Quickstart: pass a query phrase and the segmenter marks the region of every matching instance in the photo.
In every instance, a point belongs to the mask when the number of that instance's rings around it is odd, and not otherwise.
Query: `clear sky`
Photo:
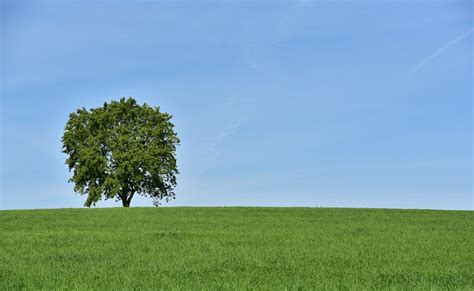
[[[359,1],[355,2],[267,1],[13,1],[3,0],[1,6],[1,54],[2,58],[1,127],[1,209],[81,207],[86,198],[74,194],[60,141],[69,113],[82,106],[89,108],[123,96],[131,96],[171,113],[182,143],[178,150],[179,175],[176,200],[168,205],[207,205],[362,207],[473,209],[472,103],[473,91],[473,9],[471,1]],[[132,206],[152,206],[152,200],[134,199]],[[99,202],[98,206],[120,205],[113,202]]]

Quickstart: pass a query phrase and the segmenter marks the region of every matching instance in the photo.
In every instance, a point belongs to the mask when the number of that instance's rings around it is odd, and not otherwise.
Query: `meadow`
[[[297,289],[352,290],[369,289],[474,290],[474,211],[464,211],[312,208],[276,208],[214,207],[206,208],[163,207],[157,208],[62,209],[48,210],[0,210],[0,289],[211,289],[263,289],[270,290]]]

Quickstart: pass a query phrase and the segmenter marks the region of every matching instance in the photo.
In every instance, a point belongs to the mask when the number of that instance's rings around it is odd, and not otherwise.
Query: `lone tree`
[[[174,189],[178,172],[175,153],[176,147],[180,141],[171,122],[172,115],[160,112],[159,107],[152,107],[146,104],[140,105],[131,97],[127,99],[123,97],[118,101],[113,101],[102,106],[88,110],[83,107],[70,115],[62,138],[63,146],[63,152],[68,155],[66,162],[73,174],[69,181],[75,183],[74,190],[82,195],[87,195],[85,206],[90,207],[103,198],[121,200],[124,207],[129,207],[132,199],[137,194],[153,198],[157,206],[162,198],[168,201],[175,198]]]

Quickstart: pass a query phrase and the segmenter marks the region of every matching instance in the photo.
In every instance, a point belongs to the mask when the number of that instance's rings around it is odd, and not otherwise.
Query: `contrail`
[[[454,40],[450,41],[435,51],[435,52],[419,63],[412,69],[411,73],[414,73],[418,71],[432,60],[442,54],[443,52],[456,43],[466,37],[472,32],[474,31],[474,27],[470,27],[472,28],[457,37]]]

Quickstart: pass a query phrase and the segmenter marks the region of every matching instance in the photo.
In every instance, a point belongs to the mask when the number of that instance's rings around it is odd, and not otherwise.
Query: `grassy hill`
[[[0,289],[16,288],[47,289],[161,288],[170,289],[254,289],[369,289],[474,289],[474,211],[439,211],[415,210],[299,208],[114,208],[110,209],[75,209],[0,211]]]

